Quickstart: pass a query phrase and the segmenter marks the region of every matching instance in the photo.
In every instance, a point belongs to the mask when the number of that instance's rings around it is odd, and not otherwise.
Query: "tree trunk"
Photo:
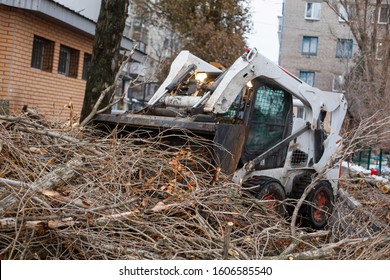
[[[99,17],[96,27],[95,37],[93,45],[93,49],[91,65],[88,74],[83,106],[81,113],[80,122],[84,120],[88,116],[99,97],[102,91],[110,85],[114,83],[115,76],[119,68],[118,63],[119,51],[123,32],[127,15],[128,0],[102,0]],[[106,107],[109,103],[109,102],[113,93],[113,90],[105,96],[99,109]]]

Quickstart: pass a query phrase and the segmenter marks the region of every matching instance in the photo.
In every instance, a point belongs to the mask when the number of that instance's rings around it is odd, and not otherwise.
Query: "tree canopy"
[[[188,0],[161,0],[157,1],[143,0],[134,0],[139,14],[143,15],[143,19],[152,24],[159,24],[164,23],[174,32],[179,34],[180,42],[178,42],[180,49],[185,49],[207,61],[214,61],[226,66],[230,65],[244,51],[246,35],[251,29],[252,25],[249,4],[249,0],[228,0],[224,1],[212,0],[200,0],[196,1]]]

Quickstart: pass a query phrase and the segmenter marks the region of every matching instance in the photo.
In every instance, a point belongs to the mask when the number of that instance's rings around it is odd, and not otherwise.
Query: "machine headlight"
[[[207,77],[207,74],[203,72],[199,72],[195,74],[195,79],[200,82],[203,83]]]

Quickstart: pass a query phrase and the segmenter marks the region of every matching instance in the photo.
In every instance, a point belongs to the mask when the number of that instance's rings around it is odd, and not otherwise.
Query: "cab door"
[[[286,91],[276,84],[270,82],[262,78],[257,78],[252,81],[253,87],[253,93],[248,121],[249,128],[242,155],[241,160],[244,163],[260,155],[290,135],[292,128],[292,96]],[[288,146],[286,145],[273,153],[257,166],[256,169],[266,169],[279,167],[283,167],[287,154],[287,150]]]

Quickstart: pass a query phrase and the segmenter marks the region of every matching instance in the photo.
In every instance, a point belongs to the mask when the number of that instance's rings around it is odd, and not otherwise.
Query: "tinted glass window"
[[[279,142],[284,138],[286,124],[291,105],[291,96],[282,89],[273,88],[272,86],[262,85],[257,88],[250,123],[250,129],[246,145],[246,152],[254,154],[260,154]]]

